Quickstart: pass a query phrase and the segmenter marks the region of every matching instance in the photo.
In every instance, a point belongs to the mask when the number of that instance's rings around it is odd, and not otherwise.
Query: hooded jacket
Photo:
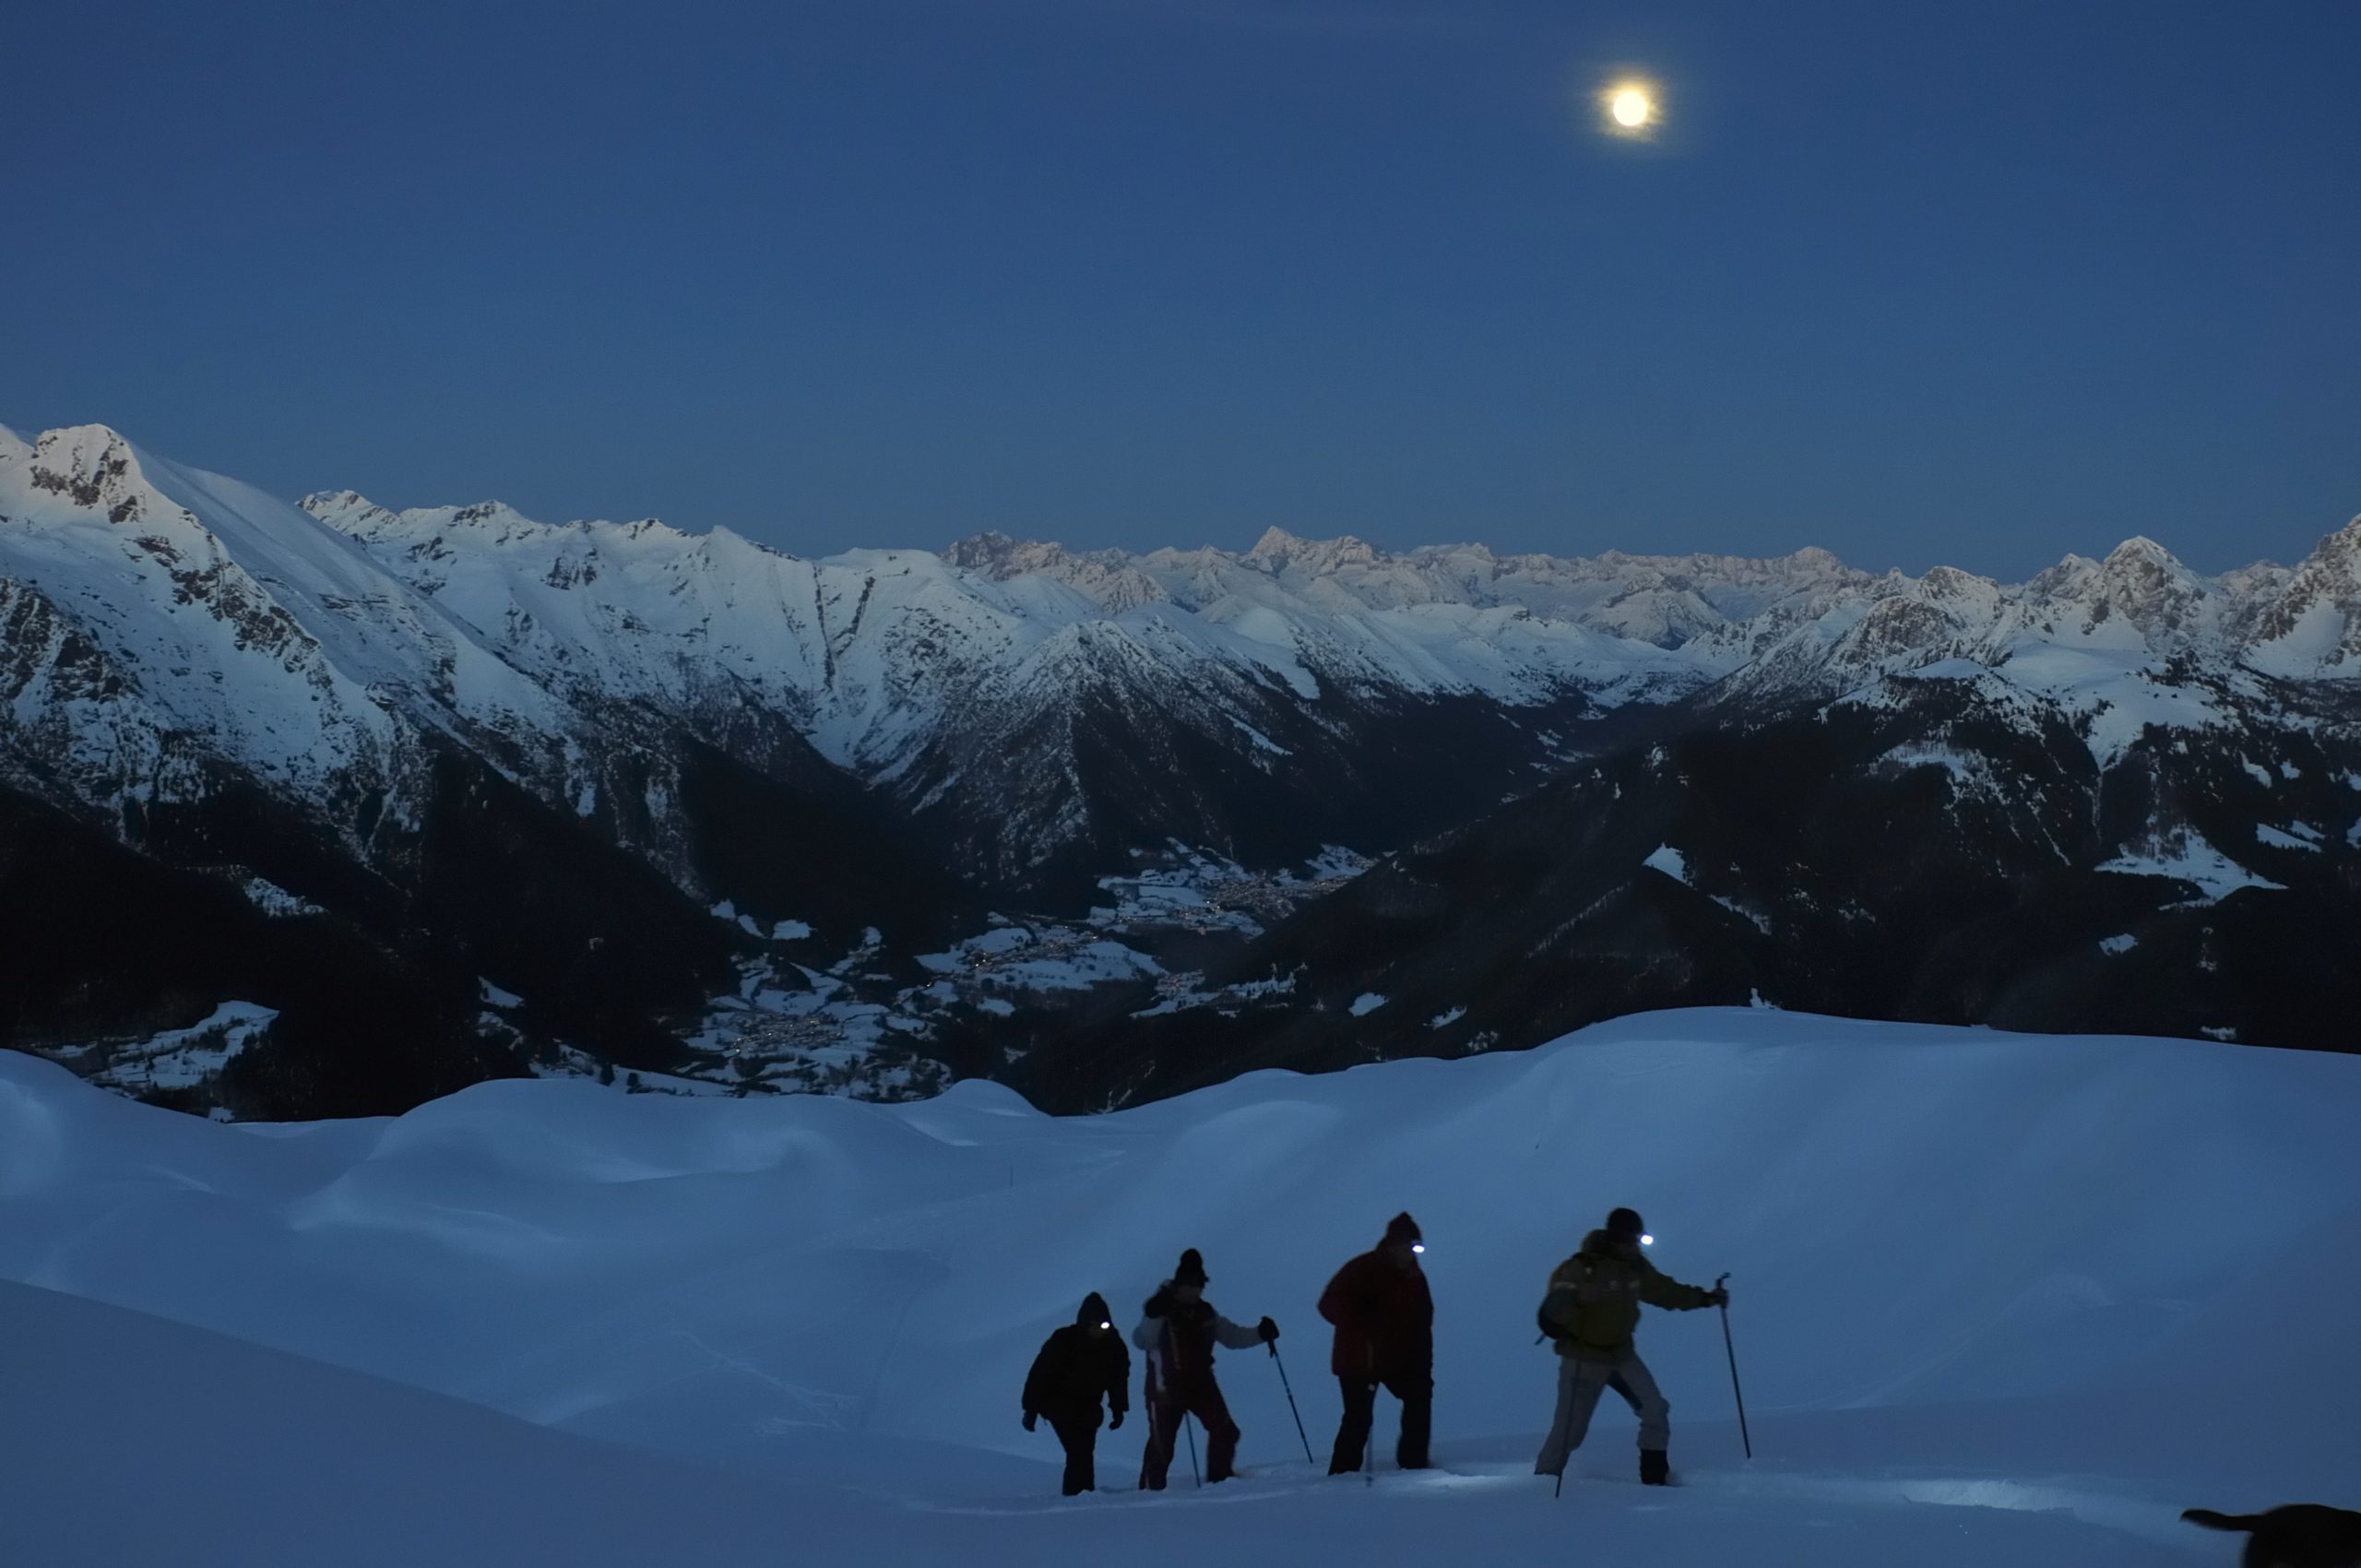
[[[1564,1332],[1555,1346],[1561,1356],[1618,1354],[1631,1349],[1643,1303],[1667,1310],[1692,1310],[1707,1305],[1705,1289],[1676,1281],[1657,1271],[1634,1244],[1617,1241],[1602,1229],[1590,1231],[1578,1253],[1553,1270],[1540,1314]]]
[[[1119,1414],[1128,1410],[1129,1354],[1118,1334],[1092,1335],[1091,1330],[1112,1320],[1105,1300],[1095,1293],[1086,1299],[1074,1323],[1053,1331],[1038,1354],[1023,1387],[1023,1409],[1058,1421],[1097,1421],[1102,1395],[1109,1409]]]

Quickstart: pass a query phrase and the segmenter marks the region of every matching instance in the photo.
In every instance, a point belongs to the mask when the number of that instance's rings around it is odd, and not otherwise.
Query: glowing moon
[[[1632,141],[1648,141],[1655,138],[1665,116],[1657,83],[1643,73],[1631,72],[1611,77],[1596,89],[1594,101],[1600,117],[1599,127],[1608,136]]]

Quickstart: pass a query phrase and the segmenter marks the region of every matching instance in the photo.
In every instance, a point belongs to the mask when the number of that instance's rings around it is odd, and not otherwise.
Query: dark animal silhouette
[[[2243,1568],[2361,1568],[2361,1513],[2314,1504],[2295,1504],[2248,1515],[2226,1515],[2208,1509],[2185,1510],[2182,1519],[2213,1529],[2248,1533],[2249,1538],[2242,1557]]]

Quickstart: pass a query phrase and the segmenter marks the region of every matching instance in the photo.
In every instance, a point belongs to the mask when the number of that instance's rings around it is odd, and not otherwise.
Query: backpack
[[[1536,1324],[1543,1338],[1551,1341],[1563,1341],[1572,1337],[1572,1332],[1552,1320],[1548,1310],[1549,1298],[1555,1295],[1560,1287],[1555,1284],[1553,1275],[1553,1285],[1536,1312]],[[1584,1272],[1587,1277],[1593,1271],[1585,1261]]]

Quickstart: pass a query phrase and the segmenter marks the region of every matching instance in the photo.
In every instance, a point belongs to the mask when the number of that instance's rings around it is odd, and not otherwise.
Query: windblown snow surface
[[[916,1104],[631,1096],[580,1081],[491,1082],[391,1121],[225,1127],[121,1101],[34,1059],[0,1054],[1,1562],[50,1564],[1230,1563],[1531,1562],[2049,1568],[2234,1561],[2236,1541],[2177,1524],[2180,1507],[2360,1503],[2361,1060],[2171,1040],[2020,1037],[1718,1009],[1628,1018],[1528,1053],[1394,1063],[1312,1079],[1272,1073],[1102,1118],[1050,1119],[981,1081]],[[1328,1479],[1306,1464],[1270,1357],[1224,1356],[1247,1476],[1220,1488],[1057,1499],[1054,1442],[1019,1430],[1017,1389],[1038,1343],[1097,1288],[1128,1322],[1183,1245],[1203,1248],[1225,1312],[1273,1315],[1313,1446],[1323,1455],[1339,1408],[1312,1302],[1329,1273],[1406,1206],[1424,1225],[1438,1320],[1437,1471]],[[1559,1501],[1528,1471],[1553,1392],[1531,1317],[1548,1271],[1614,1203],[1643,1210],[1669,1273],[1706,1282],[1726,1268],[1758,1458],[1743,1460],[1715,1314],[1649,1314],[1641,1342],[1674,1405],[1677,1491],[1637,1487],[1630,1416],[1608,1401]],[[1100,1475],[1128,1490],[1141,1447],[1138,1420],[1101,1439]]]

